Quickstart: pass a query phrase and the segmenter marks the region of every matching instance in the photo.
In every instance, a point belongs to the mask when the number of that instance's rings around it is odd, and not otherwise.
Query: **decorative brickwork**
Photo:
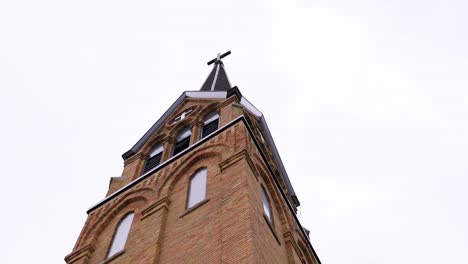
[[[194,263],[309,263],[314,264],[319,262],[294,214],[295,207],[268,143],[261,140],[255,129],[261,129],[255,115],[241,105],[236,95],[226,99],[187,99],[147,141],[136,154],[126,160],[122,176],[111,179],[107,199],[91,209],[87,220],[72,252],[65,259],[68,264],[139,263],[161,263],[165,264]],[[200,168],[207,168],[206,199],[191,208],[187,208],[187,199],[190,177]],[[118,223],[129,211],[135,214],[125,246],[125,250],[108,259],[106,257]],[[171,152],[175,142],[174,138],[182,127],[192,127],[190,147],[173,158]],[[216,110],[220,117],[219,129],[201,140],[200,132],[205,116]],[[150,151],[157,144],[164,144],[163,157],[160,164],[142,175],[144,164]],[[264,187],[271,203],[271,223],[264,217],[260,189]],[[189,108],[193,112],[175,124],[169,122]]]

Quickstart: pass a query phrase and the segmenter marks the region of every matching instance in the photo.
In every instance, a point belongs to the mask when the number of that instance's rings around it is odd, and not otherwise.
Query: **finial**
[[[229,51],[225,53],[221,55],[222,54],[218,53],[216,58],[214,59],[213,59],[206,64],[209,65],[210,65],[214,63],[220,63],[223,58],[231,54],[231,51]]]

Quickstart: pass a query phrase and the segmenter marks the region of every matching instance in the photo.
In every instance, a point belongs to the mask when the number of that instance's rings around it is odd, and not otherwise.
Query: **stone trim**
[[[147,155],[143,153],[138,153],[134,155],[128,159],[124,161],[124,166],[126,166],[131,163],[134,162],[134,161],[139,159],[140,160],[145,160]]]
[[[186,209],[179,217],[180,218],[181,218],[198,208],[205,204],[206,203],[210,201],[210,200],[211,199],[207,198],[202,201],[196,204],[191,207]]]
[[[169,197],[165,197],[152,204],[142,211],[142,216],[141,220],[142,220],[156,212],[164,208],[167,210],[168,210],[170,202],[168,198]]]
[[[112,261],[125,253],[125,249],[122,250],[116,253],[110,257],[105,260],[99,263],[102,264],[106,264],[111,262]]]
[[[291,245],[294,249],[296,253],[303,262],[304,260],[304,259],[302,251],[294,238],[293,234],[288,229],[283,235],[285,238],[286,243],[292,244]]]
[[[66,263],[70,264],[76,262],[81,259],[83,259],[83,263],[87,263],[88,258],[89,258],[94,251],[95,249],[94,245],[91,243],[90,243],[75,251],[66,256],[65,259]]]
[[[203,120],[199,119],[197,119],[197,120],[193,122],[192,128],[197,127],[201,128],[202,126],[203,128],[204,124]]]
[[[230,97],[224,101],[220,103],[217,107],[218,112],[221,108],[222,108],[229,105],[232,102],[239,102],[239,100],[236,96],[232,96]]]
[[[221,172],[222,172],[233,165],[240,161],[240,160],[245,159],[249,166],[252,170],[258,182],[258,174],[256,170],[255,166],[247,150],[243,149],[241,151],[226,159],[219,164]]]

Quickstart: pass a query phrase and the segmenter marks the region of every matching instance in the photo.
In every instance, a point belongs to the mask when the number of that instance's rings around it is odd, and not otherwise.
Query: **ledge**
[[[67,263],[72,263],[76,262],[81,259],[84,258],[85,260],[90,257],[93,252],[94,252],[95,248],[93,245],[94,244],[88,244],[86,245],[75,251],[74,251],[65,257],[66,264]]]
[[[245,159],[246,161],[250,167],[257,181],[258,181],[258,177],[257,175],[258,173],[254,164],[248,152],[244,149],[221,162],[219,165],[221,172],[224,172],[226,169],[240,161],[240,160]]]
[[[206,203],[210,201],[210,199],[204,199],[204,200],[185,210],[179,217],[180,218],[181,218],[198,208],[205,204]]]
[[[118,252],[113,255],[100,263],[101,264],[106,264],[111,262],[112,261],[125,253],[125,250],[122,250]]]

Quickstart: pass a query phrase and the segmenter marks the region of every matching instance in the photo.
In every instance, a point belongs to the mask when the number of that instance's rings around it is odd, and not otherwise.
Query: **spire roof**
[[[216,58],[207,63],[209,65],[213,63],[215,64],[211,72],[199,91],[227,91],[232,87],[229,81],[221,59],[232,52],[229,51],[222,55],[218,54],[217,58]]]

